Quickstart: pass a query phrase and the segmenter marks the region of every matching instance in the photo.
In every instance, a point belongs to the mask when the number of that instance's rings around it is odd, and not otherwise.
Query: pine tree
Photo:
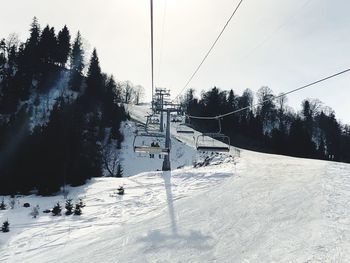
[[[96,103],[96,100],[100,102],[103,98],[104,92],[104,87],[103,78],[96,49],[94,49],[91,57],[87,76],[86,83],[87,84],[86,91],[86,95],[88,102],[93,101]]]
[[[7,207],[5,203],[4,204],[4,199],[2,199],[2,202],[0,204],[0,210],[6,210]]]
[[[36,17],[34,17],[31,25],[30,32],[30,36],[25,46],[25,51],[24,49],[25,55],[25,64],[31,69],[32,73],[38,73],[40,63],[39,54],[39,47],[40,35],[41,31],[40,30],[40,26]]]
[[[66,200],[65,208],[66,210],[65,214],[67,215],[71,215],[73,212],[73,206],[72,199],[67,199],[69,200]]]
[[[116,190],[118,191],[117,194],[120,195],[124,195],[125,190],[123,186],[121,186]]]
[[[235,109],[236,109],[236,97],[232,89],[231,89],[229,93],[227,101],[229,110],[231,110],[231,111]]]
[[[117,166],[117,170],[116,177],[120,178],[123,177],[123,170],[121,164],[118,164]]]
[[[116,91],[116,84],[114,79],[112,75],[110,78],[107,78],[105,87],[105,91],[103,95],[102,102],[102,126],[105,127],[112,127],[112,136],[115,140],[117,136],[117,135],[114,130],[119,130],[119,127],[116,127],[117,118],[118,112],[117,96]]]
[[[11,231],[9,229],[9,225],[10,225],[8,221],[9,220],[7,220],[3,222],[2,228],[2,232],[5,232],[3,233],[8,232]]]
[[[79,199],[79,204],[81,208],[84,208],[86,206],[82,198]]]
[[[57,38],[58,43],[58,47],[57,62],[63,67],[66,65],[71,48],[70,41],[71,37],[68,29],[66,25],[65,25],[61,31],[59,31]]]
[[[70,89],[77,91],[79,91],[81,87],[82,81],[82,72],[84,68],[84,52],[82,44],[82,40],[80,32],[78,31],[77,35],[74,41],[72,49],[70,55],[70,64],[71,74],[69,84]]]
[[[26,48],[30,49],[30,50],[32,54],[34,50],[37,49],[39,43],[40,37],[40,26],[36,17],[34,17],[32,22],[31,25],[30,32],[30,36],[27,42]]]
[[[82,213],[82,208],[80,204],[79,203],[75,205],[74,214],[75,215],[81,215]]]
[[[55,34],[54,28],[50,28],[48,24],[43,30],[41,36],[39,43],[39,57],[42,63],[53,63],[56,61],[57,53],[57,40]],[[42,66],[44,70],[47,66]]]
[[[52,210],[52,214],[55,216],[57,216],[61,215],[61,210],[62,212],[61,206],[58,202],[53,208]]]

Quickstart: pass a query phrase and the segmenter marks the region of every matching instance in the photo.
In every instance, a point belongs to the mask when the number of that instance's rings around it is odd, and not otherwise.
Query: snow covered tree
[[[39,214],[39,205],[36,205],[38,206],[34,206],[32,209],[32,212],[29,214],[34,218],[36,218]]]
[[[117,194],[120,195],[124,195],[125,190],[123,186],[120,186],[117,190]]]
[[[52,212],[52,213],[54,216],[58,216],[61,215],[61,211],[62,211],[61,205],[58,203],[53,207]]]
[[[82,213],[82,207],[80,203],[78,203],[75,205],[74,214],[75,215],[81,215]]]
[[[13,209],[15,208],[16,201],[15,197],[11,197],[10,202],[10,208]]]
[[[6,221],[4,221],[1,229],[3,233],[4,232],[5,234],[5,232],[9,232],[10,230],[9,229],[9,225],[10,225],[7,219]]]
[[[85,203],[82,198],[80,198],[78,203],[82,209],[83,208],[86,206]]]
[[[6,210],[6,206],[7,207],[4,201],[4,199],[2,199],[2,202],[0,204],[0,210]]]
[[[66,210],[65,214],[67,215],[71,215],[73,212],[73,206],[72,199],[67,199],[69,200],[66,200],[65,208]]]

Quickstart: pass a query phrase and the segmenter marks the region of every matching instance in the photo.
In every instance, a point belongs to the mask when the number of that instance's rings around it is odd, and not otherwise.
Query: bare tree
[[[115,94],[117,102],[123,102],[123,83],[119,81],[116,82],[115,90]]]
[[[276,106],[274,100],[275,96],[274,96],[272,91],[269,87],[265,86],[262,86],[257,92],[257,97],[259,105],[257,108],[257,113],[262,119],[264,126],[270,126],[270,124],[273,124],[276,119]]]
[[[322,102],[318,99],[305,99],[302,103],[303,112],[302,113],[306,119],[309,115],[310,118],[313,118],[321,112],[324,108],[323,102]]]
[[[137,106],[143,98],[145,93],[145,90],[143,86],[139,85],[137,85],[136,87],[135,85],[134,92],[134,101]]]
[[[135,90],[133,85],[131,81],[124,81],[122,87],[122,92],[124,100],[122,101],[125,103],[131,103],[133,101],[134,93],[135,95]]]
[[[19,42],[19,38],[17,34],[15,33],[11,33],[6,40],[6,48],[8,53],[12,47],[15,47],[17,49],[18,46],[20,41]]]
[[[103,158],[103,162],[104,166],[108,173],[110,177],[116,177],[117,175],[117,170],[119,162],[120,162],[119,157],[119,153],[116,149],[115,145],[113,143],[109,143],[103,148],[103,152],[102,154]]]
[[[285,115],[285,113],[287,105],[287,96],[282,94],[279,94],[277,99],[276,101],[278,114],[277,115],[280,129],[282,129]]]

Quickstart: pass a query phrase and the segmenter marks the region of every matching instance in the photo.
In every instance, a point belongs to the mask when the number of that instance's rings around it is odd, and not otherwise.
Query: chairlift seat
[[[190,134],[194,134],[194,131],[192,130],[177,130],[177,133]]]
[[[176,132],[178,133],[187,134],[194,134],[194,132],[188,124],[183,123],[179,124],[176,128]]]
[[[229,152],[230,150],[230,138],[227,136],[223,134],[219,133],[203,133],[197,137],[196,146],[197,151],[208,152]]]
[[[168,149],[170,148],[165,148],[150,146],[134,146],[134,152],[139,153],[157,154],[168,155],[170,150]]]
[[[223,147],[217,146],[198,146],[197,149],[197,151],[208,152],[229,152],[229,147],[227,147],[221,146]]]

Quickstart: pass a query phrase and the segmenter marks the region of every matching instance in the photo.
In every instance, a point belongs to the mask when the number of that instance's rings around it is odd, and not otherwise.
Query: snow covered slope
[[[92,180],[85,186],[70,189],[70,196],[75,199],[83,196],[86,203],[82,216],[69,216],[55,217],[41,213],[38,219],[32,219],[28,214],[30,210],[23,208],[0,211],[0,221],[8,218],[13,227],[9,233],[0,233],[0,262],[350,262],[350,165],[345,164],[256,153],[242,150],[240,158],[235,158],[231,161],[200,168],[187,167],[169,172],[147,172],[125,178],[101,178]],[[64,202],[61,197],[40,197],[30,196],[20,198],[21,205],[27,201],[34,205],[39,204],[41,209],[50,208],[58,201]],[[125,185],[125,196],[118,196],[114,193],[119,185]],[[186,142],[189,146],[192,140],[190,138]]]
[[[124,140],[122,144],[121,154],[120,159],[124,170],[123,173],[124,176],[130,176],[138,174],[142,172],[150,171],[154,171],[161,170],[163,159],[163,155],[161,158],[157,155],[155,155],[155,158],[149,158],[149,154],[141,153],[134,153],[133,146],[134,135],[136,128],[135,123],[131,122],[124,122],[122,128],[124,136]],[[177,139],[172,140],[171,155],[171,159],[172,169],[191,165],[196,158],[196,153],[195,149],[178,141]],[[152,139],[150,138],[144,138],[141,140]],[[148,142],[149,144],[152,142]]]

